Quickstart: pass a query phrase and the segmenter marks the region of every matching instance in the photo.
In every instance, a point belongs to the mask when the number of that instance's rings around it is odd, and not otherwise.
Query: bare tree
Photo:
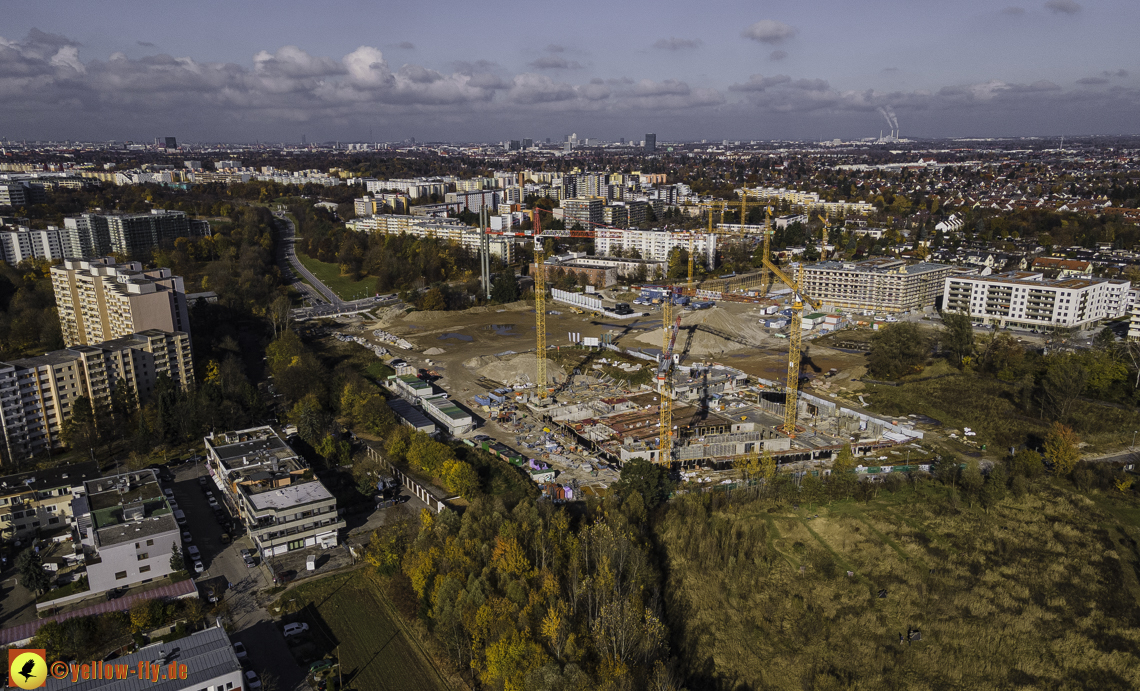
[[[290,300],[286,297],[282,295],[277,297],[271,304],[268,311],[268,315],[272,324],[275,339],[279,337],[284,331],[288,329],[291,322],[291,314],[292,308]]]

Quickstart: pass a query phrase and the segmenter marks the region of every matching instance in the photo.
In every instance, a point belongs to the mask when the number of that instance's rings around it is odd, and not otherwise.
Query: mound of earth
[[[482,356],[469,359],[463,365],[474,370],[479,375],[501,383],[511,385],[516,384],[535,383],[537,376],[537,357],[533,354],[521,354],[501,358],[490,356]],[[553,383],[557,374],[559,381],[565,377],[565,372],[548,359],[547,364],[547,383]]]
[[[434,347],[424,351],[423,352],[424,355],[440,355],[445,353],[446,351],[438,347]]]
[[[687,311],[683,313],[677,347],[677,351],[683,351],[688,343],[688,352],[694,356],[716,355],[746,348],[772,344],[771,335],[759,324],[760,310],[752,310],[742,315],[733,315],[717,306],[709,310]],[[638,334],[636,340],[648,346],[661,347],[662,334],[659,329]],[[733,338],[727,338],[718,334],[725,334]],[[705,326],[708,330],[693,327]]]

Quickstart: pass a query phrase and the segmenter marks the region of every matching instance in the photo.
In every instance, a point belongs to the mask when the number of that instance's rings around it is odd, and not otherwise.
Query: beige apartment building
[[[98,463],[91,461],[41,470],[36,470],[0,477],[0,540],[19,540],[37,535],[46,537],[68,533],[73,515],[72,499],[83,493],[84,481],[100,477]]]
[[[877,258],[859,262],[826,261],[804,267],[804,289],[806,294],[827,305],[849,309],[873,310],[879,312],[905,312],[934,306],[938,296],[942,294],[944,282],[952,270],[951,266],[929,263],[908,264],[904,259]]]
[[[65,344],[69,346],[94,344],[151,329],[173,332],[189,332],[190,327],[183,279],[165,268],[144,271],[140,262],[116,263],[112,257],[95,259],[66,260],[50,270]]]
[[[150,330],[102,343],[53,351],[41,356],[0,363],[0,420],[3,430],[4,454],[8,460],[24,459],[42,451],[62,447],[61,431],[64,422],[71,417],[75,400],[81,396],[89,397],[94,407],[108,407],[115,388],[125,385],[142,403],[148,399],[159,376],[166,374],[178,387],[191,388],[194,382],[189,335],[183,332],[169,333],[157,330]]]

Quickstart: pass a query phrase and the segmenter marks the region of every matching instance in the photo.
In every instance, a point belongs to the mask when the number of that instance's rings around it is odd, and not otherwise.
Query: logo
[[[8,671],[9,681],[8,688],[34,689],[42,687],[46,684],[48,670],[46,659],[46,651],[42,649],[10,649],[9,654],[9,666]]]

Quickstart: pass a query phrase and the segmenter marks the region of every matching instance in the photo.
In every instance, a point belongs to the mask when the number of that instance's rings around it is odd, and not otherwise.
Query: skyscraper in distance
[[[652,133],[647,133],[645,136],[645,152],[655,152],[656,146],[656,135]]]

